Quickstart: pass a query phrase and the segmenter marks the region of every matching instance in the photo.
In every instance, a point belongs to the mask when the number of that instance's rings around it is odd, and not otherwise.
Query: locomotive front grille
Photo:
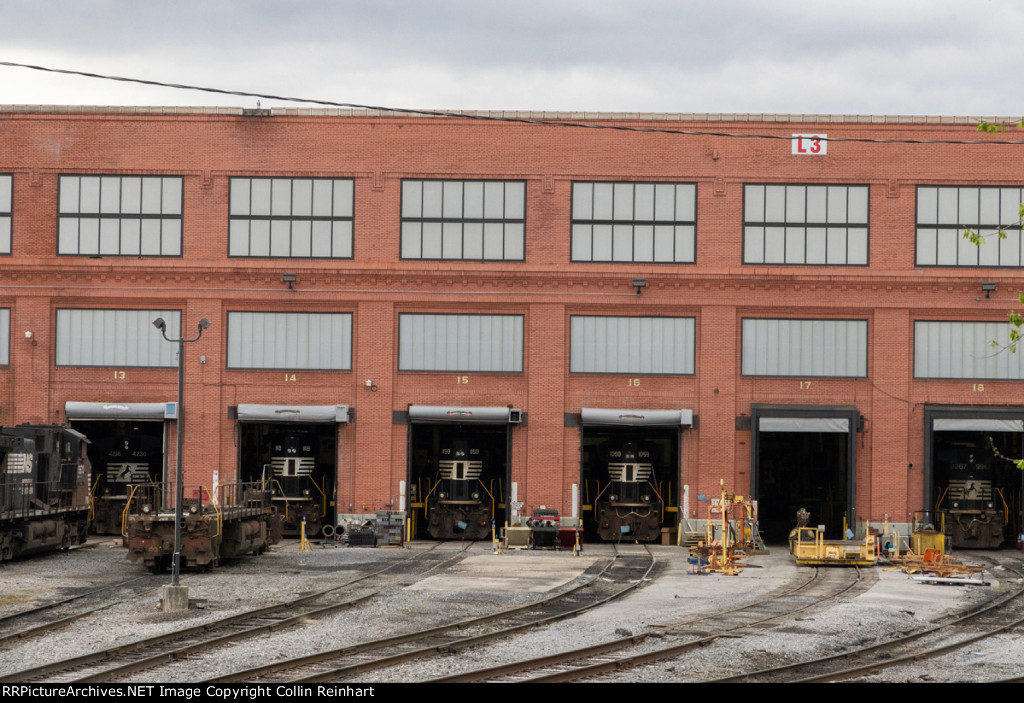
[[[315,467],[315,458],[311,457],[273,457],[271,461],[271,465],[274,476],[279,478],[302,477],[307,477],[311,475]]]
[[[950,481],[948,495],[951,500],[970,500],[991,501],[993,493],[991,481],[974,479],[967,479]]]
[[[125,483],[143,483],[149,481],[149,465],[145,463],[107,463],[106,477],[107,481]]]
[[[483,462],[478,460],[473,461],[467,460],[463,461],[457,460],[444,460],[439,462],[439,469],[442,478],[448,480],[477,480],[482,472]]]
[[[639,483],[648,481],[653,471],[653,464],[649,463],[609,463],[608,468],[609,476],[612,481],[630,483]]]

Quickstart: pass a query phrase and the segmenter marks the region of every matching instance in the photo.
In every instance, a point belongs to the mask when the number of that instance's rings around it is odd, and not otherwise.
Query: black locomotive
[[[1006,507],[1000,491],[993,488],[993,462],[1000,460],[993,455],[979,456],[974,451],[964,452],[948,464],[948,485],[939,493],[938,508],[941,524],[953,548],[998,548],[1004,540],[1006,522]]]
[[[69,428],[57,426],[20,425],[12,428],[0,428],[0,549],[0,560],[7,560],[31,553],[61,549],[85,542],[89,524],[91,467],[86,452],[87,440],[85,436]]]
[[[655,451],[647,442],[630,441],[608,442],[606,458],[608,481],[601,486],[595,509],[597,533],[601,539],[613,541],[623,538],[646,542],[657,540],[661,531],[663,503],[658,493],[654,459]]]
[[[480,539],[487,536],[492,518],[492,500],[481,479],[487,457],[481,446],[467,439],[454,439],[441,446],[437,462],[437,473],[430,485],[427,496],[427,521],[429,534],[436,539],[459,537],[470,539]]]
[[[136,486],[158,481],[162,474],[163,437],[135,434],[126,431],[122,434],[105,436],[93,442],[92,454],[97,463],[93,496],[94,513],[91,530],[97,534],[123,534],[125,530],[125,508]]]
[[[313,443],[315,438],[310,434],[295,433],[276,433],[269,438],[270,450],[269,476],[273,494],[273,502],[284,521],[284,536],[300,536],[304,520],[306,537],[316,536],[321,530],[323,525],[322,493],[314,479],[317,463],[317,452]]]

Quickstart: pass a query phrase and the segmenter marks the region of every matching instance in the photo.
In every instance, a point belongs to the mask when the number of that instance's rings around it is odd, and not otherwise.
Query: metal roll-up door
[[[580,418],[581,424],[593,426],[599,425],[606,426],[626,425],[631,426],[691,427],[693,422],[692,410],[685,409],[681,410],[629,409],[606,409],[582,408]]]
[[[177,402],[157,402],[151,403],[85,402],[67,401],[65,405],[65,417],[70,420],[105,420],[110,419],[153,420],[173,419],[177,417]]]
[[[349,406],[344,404],[330,405],[280,405],[238,404],[237,409],[237,420],[244,422],[280,422],[303,423],[344,423],[349,421]]]
[[[763,432],[767,432],[850,433],[850,422],[849,418],[831,417],[760,417],[758,429]]]
[[[410,422],[451,422],[469,424],[514,424],[520,411],[506,407],[441,406],[429,406],[411,405],[408,411],[408,418]]]

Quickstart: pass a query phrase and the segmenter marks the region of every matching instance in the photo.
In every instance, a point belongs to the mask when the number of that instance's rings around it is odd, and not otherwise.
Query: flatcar
[[[1006,523],[1006,508],[1001,492],[993,487],[993,462],[998,460],[995,456],[979,457],[972,451],[950,462],[948,469],[948,485],[941,491],[938,501],[938,512],[943,529],[953,548],[970,548],[987,549],[999,547],[1004,540]]]
[[[305,535],[312,538],[321,531],[323,523],[322,495],[313,478],[318,464],[312,436],[298,433],[280,433],[270,437],[270,454],[269,475],[272,479],[273,500],[283,520],[284,536],[300,536],[303,521],[305,521]]]
[[[162,474],[163,438],[143,435],[113,436],[97,439],[93,444],[93,457],[98,461],[92,491],[94,508],[92,532],[103,535],[123,534],[125,507],[134,486],[152,482]]]
[[[427,496],[427,516],[428,532],[436,539],[464,538],[469,539],[480,539],[488,536],[492,515],[491,497],[481,480],[487,456],[482,447],[468,439],[458,438],[444,443],[440,448],[437,463],[437,472],[429,488]]]
[[[271,492],[262,483],[235,483],[219,486],[213,498],[202,486],[184,486],[184,495],[180,567],[203,570],[217,566],[222,560],[252,554],[261,554],[271,545],[280,541],[282,534],[282,518],[272,500]],[[126,540],[129,561],[143,564],[156,574],[172,565],[174,549],[175,510],[173,504],[174,486],[168,483],[136,485],[129,506]]]
[[[0,560],[7,560],[33,553],[67,548],[85,542],[89,525],[91,468],[86,452],[87,438],[66,426],[21,425],[12,428],[0,428],[0,549]]]
[[[609,442],[606,455],[608,481],[600,488],[599,496],[595,503],[595,515],[598,535],[602,540],[614,541],[623,538],[645,542],[654,541],[660,537],[663,503],[656,489],[656,476],[654,460],[654,452],[648,443],[636,441]]]

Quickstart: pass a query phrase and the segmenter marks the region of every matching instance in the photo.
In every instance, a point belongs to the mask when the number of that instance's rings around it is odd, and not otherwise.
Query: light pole
[[[178,394],[176,418],[177,436],[175,516],[174,549],[172,560],[172,589],[179,589],[179,583],[184,491],[183,486],[183,431],[184,417],[183,406],[184,384],[184,343],[198,341],[211,323],[203,317],[198,324],[198,335],[190,340],[183,337],[172,339],[167,336],[166,324],[162,317],[153,320],[153,325],[158,328],[166,341],[178,343]],[[165,590],[164,607],[165,611],[171,609],[169,606],[172,602],[176,604],[175,610],[188,608],[187,590],[184,590],[184,608],[180,607],[180,597],[170,596]]]

